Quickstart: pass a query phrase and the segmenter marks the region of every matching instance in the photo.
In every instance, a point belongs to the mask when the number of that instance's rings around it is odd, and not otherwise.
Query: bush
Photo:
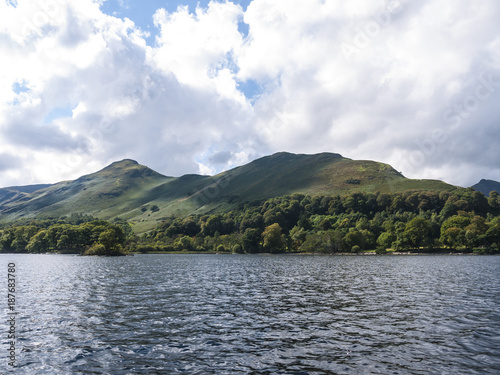
[[[235,244],[232,249],[232,252],[238,254],[244,253],[242,246],[239,244]]]
[[[150,252],[157,251],[157,248],[153,246],[149,245],[138,245],[135,250],[141,253],[145,253]]]
[[[102,256],[107,255],[106,253],[106,249],[104,245],[97,243],[93,245],[83,253],[83,255],[96,256]]]
[[[121,256],[126,255],[124,251],[123,252],[123,247],[120,245],[115,246],[113,249],[108,249],[103,245],[99,243],[94,244],[81,255],[90,256]]]

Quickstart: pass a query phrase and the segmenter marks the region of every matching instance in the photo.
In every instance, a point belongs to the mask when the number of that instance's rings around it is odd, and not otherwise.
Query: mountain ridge
[[[235,205],[250,201],[297,193],[313,195],[323,195],[346,194],[353,191],[390,193],[408,190],[452,190],[458,188],[438,180],[413,180],[405,177],[390,165],[370,160],[353,160],[334,153],[298,154],[279,152],[212,176],[190,174],[177,177],[165,176],[131,159],[116,161],[98,171],[70,181],[64,181],[30,192],[23,192],[20,186],[18,190],[0,189],[0,221],[49,216],[67,216],[73,213],[88,214],[104,219],[120,218],[136,223],[145,230],[162,217],[171,216],[183,216],[230,209]]]

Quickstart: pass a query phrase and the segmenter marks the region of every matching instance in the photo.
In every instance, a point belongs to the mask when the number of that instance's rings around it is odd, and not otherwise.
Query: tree
[[[488,204],[494,211],[498,211],[500,208],[500,200],[499,195],[496,191],[492,191],[491,193],[490,191],[489,197],[487,200]]]
[[[21,253],[26,251],[26,247],[28,243],[23,237],[15,237],[13,241],[12,240],[12,245],[11,245],[15,252]]]
[[[350,228],[348,233],[345,236],[343,240],[344,241],[346,245],[348,250],[353,251],[354,246],[358,246],[361,250],[365,248],[366,239],[363,233],[356,228]]]
[[[393,242],[396,241],[397,237],[393,232],[384,232],[380,234],[380,235],[377,239],[377,245],[379,245],[379,247],[384,249],[391,248]]]
[[[32,237],[26,247],[26,250],[31,253],[39,253],[46,252],[49,250],[49,246],[48,241],[46,237],[47,231],[45,230],[40,230],[37,234]]]
[[[264,250],[273,253],[282,252],[285,248],[285,241],[282,234],[282,228],[277,222],[265,228],[262,234],[263,242],[263,246]]]
[[[441,231],[441,235],[440,239],[442,243],[455,249],[462,246],[466,246],[465,230],[461,228],[455,227],[451,227]]]
[[[261,232],[259,229],[255,228],[247,228],[244,233],[242,237],[243,248],[245,252],[251,253],[255,253],[259,251],[259,247],[261,236]]]
[[[309,253],[319,252],[324,253],[328,252],[327,244],[325,243],[322,235],[317,233],[308,234],[305,240],[299,248],[299,251]]]
[[[492,223],[489,228],[486,232],[485,237],[486,241],[488,241],[489,245],[497,247],[500,246],[500,224],[498,223]]]
[[[106,255],[112,255],[122,253],[123,249],[122,244],[124,243],[125,237],[123,232],[120,227],[113,226],[104,231],[100,234],[98,240],[98,244],[103,245],[106,251]]]
[[[208,220],[204,223],[202,231],[205,236],[214,236],[217,232],[220,234],[224,232],[224,227],[221,216],[219,215],[213,215],[208,218]]]
[[[11,230],[6,230],[1,233],[0,238],[0,250],[4,252],[9,252],[13,250],[12,243],[14,239],[14,232]]]
[[[176,251],[191,251],[194,249],[193,244],[193,239],[187,236],[183,236],[183,237],[177,239],[174,243],[174,247]]]
[[[183,235],[184,234],[188,236],[194,236],[199,233],[201,229],[198,223],[195,221],[190,217],[189,217],[185,219],[181,223]]]
[[[418,248],[424,246],[429,245],[430,241],[429,235],[430,233],[430,225],[429,221],[422,217],[418,216],[409,221],[406,226],[404,232],[404,237],[405,239],[411,247]]]
[[[243,249],[241,245],[237,243],[238,244],[235,244],[232,248],[232,252],[236,254],[239,254],[243,253]]]
[[[488,212],[489,206],[487,198],[485,197],[483,193],[477,191],[473,191],[471,194],[471,199],[472,210],[476,212],[477,213],[484,214]]]
[[[470,248],[477,246],[484,245],[486,241],[485,236],[486,233],[489,228],[487,224],[485,219],[481,217],[476,215],[471,219],[471,223],[465,228],[465,237],[467,242],[467,246]]]
[[[241,221],[239,229],[241,233],[245,233],[246,229],[251,228],[257,228],[261,230],[264,228],[264,219],[262,215],[262,214],[253,212],[255,213],[251,214],[249,213],[245,215],[245,216]]]
[[[453,248],[461,247],[467,245],[466,236],[465,238],[466,232],[465,228],[470,225],[471,221],[468,216],[458,216],[456,215],[451,217],[444,221],[441,227],[440,232],[441,234],[440,239],[442,243]]]
[[[289,236],[290,236],[292,243],[292,245],[291,245],[294,250],[298,249],[305,240],[307,235],[307,231],[303,228],[298,225],[294,226],[290,232]]]

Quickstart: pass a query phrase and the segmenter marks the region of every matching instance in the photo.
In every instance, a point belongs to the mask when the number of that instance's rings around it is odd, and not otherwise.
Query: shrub
[[[100,256],[107,255],[105,246],[101,244],[97,243],[96,243],[93,245],[83,253],[83,255],[96,256]]]
[[[232,249],[233,253],[235,253],[240,254],[244,252],[242,246],[239,244],[235,244]]]

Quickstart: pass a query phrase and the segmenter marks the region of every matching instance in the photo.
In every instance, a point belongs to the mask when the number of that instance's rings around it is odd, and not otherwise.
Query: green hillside
[[[343,194],[354,190],[368,192],[398,192],[410,189],[423,190],[454,190],[454,186],[435,180],[415,180],[407,179],[389,165],[372,161],[358,161],[345,158],[338,154],[326,153],[311,155],[299,155],[281,152],[273,155],[261,158],[243,166],[231,170],[210,178],[213,188],[211,194],[204,194],[198,191],[192,198],[198,197],[205,201],[219,201],[223,199],[235,202],[248,201],[298,193],[316,195]],[[217,197],[210,197],[217,192]]]
[[[0,212],[2,219],[6,218],[10,220],[25,217],[65,216],[74,213],[85,213],[104,218],[111,218],[124,211],[136,208],[137,201],[152,188],[171,179],[160,174],[131,160],[124,160],[112,164],[98,172],[81,177],[77,180],[61,182],[44,189],[36,191],[31,194],[26,194],[20,199],[0,203]]]
[[[95,173],[81,177],[73,181],[61,182],[36,191],[18,186],[16,190],[0,188],[0,221],[10,221],[23,218],[68,216],[74,213],[88,214],[105,219],[121,218],[135,223],[135,231],[145,231],[155,226],[157,221],[169,216],[184,216],[195,213],[222,212],[233,208],[241,203],[297,193],[320,195],[344,194],[354,191],[395,193],[411,189],[420,190],[450,191],[456,188],[439,180],[408,180],[389,165],[372,161],[358,161],[345,158],[338,154],[326,153],[311,155],[299,155],[283,152],[258,159],[250,163],[213,176],[187,175],[177,178],[164,176],[132,160],[119,161]]]

